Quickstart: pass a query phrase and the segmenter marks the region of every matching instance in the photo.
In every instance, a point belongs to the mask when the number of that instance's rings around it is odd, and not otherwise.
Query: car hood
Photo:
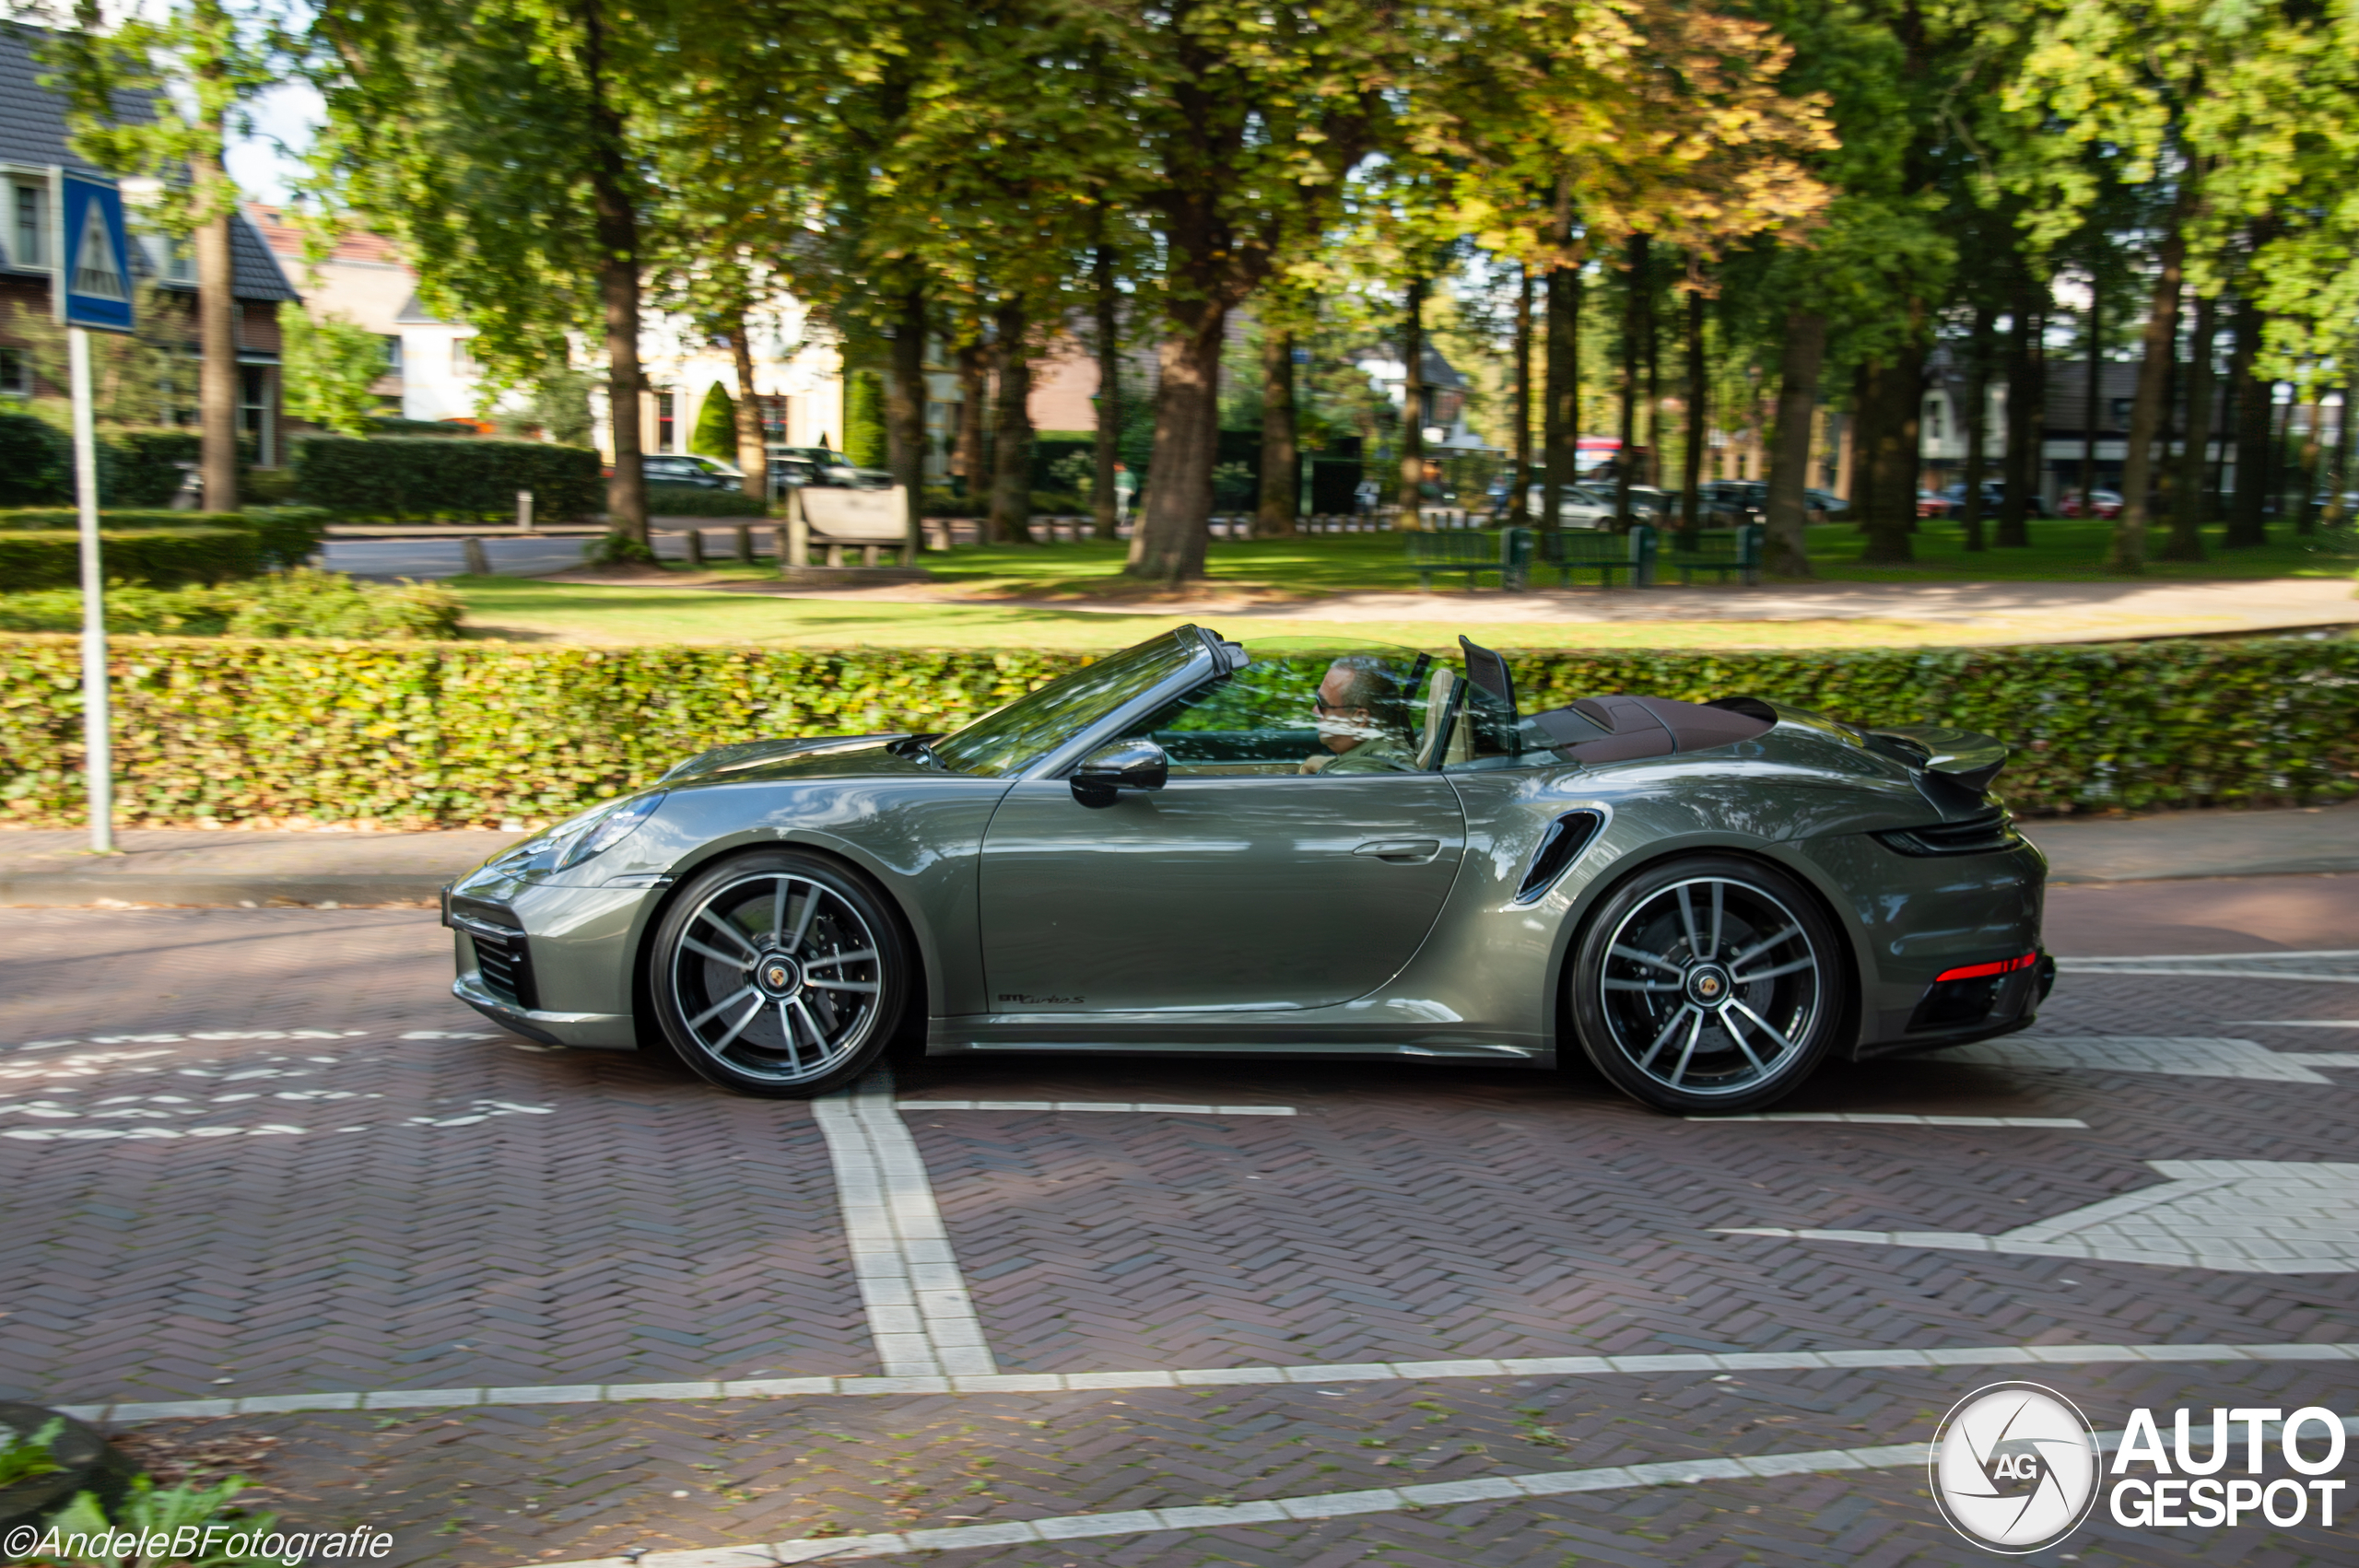
[[[933,771],[919,760],[896,755],[887,743],[905,737],[907,731],[856,736],[832,736],[744,743],[713,748],[677,764],[658,781],[661,787],[818,777],[905,776]]]

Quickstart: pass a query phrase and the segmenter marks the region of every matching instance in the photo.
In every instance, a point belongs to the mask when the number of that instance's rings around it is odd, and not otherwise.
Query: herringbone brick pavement
[[[395,1535],[392,1563],[494,1564],[1062,1515],[1230,1502],[1658,1460],[1862,1446],[1929,1439],[1942,1412],[1986,1378],[1965,1369],[1939,1374],[1836,1371],[1653,1378],[1513,1379],[1087,1395],[687,1405],[623,1412],[486,1410],[418,1415],[278,1417],[151,1429],[146,1440],[166,1449],[231,1428],[274,1438],[259,1500],[305,1527],[344,1529],[366,1522]],[[1846,1563],[1972,1565],[1990,1559],[1951,1535],[1931,1506],[1921,1469],[1626,1491],[1291,1524],[1155,1534],[951,1554],[957,1564],[1246,1563],[1381,1561],[1416,1565]],[[2040,1375],[2104,1427],[2118,1430],[2135,1408],[2244,1406],[2351,1408],[2359,1396],[2359,1366],[2055,1367]],[[2349,1564],[2351,1532],[2311,1526],[2281,1531],[2250,1521],[2236,1531],[2154,1531],[2094,1524],[2068,1548],[2083,1564]]]
[[[63,1403],[100,1396],[180,1398],[332,1388],[546,1384],[876,1370],[845,1251],[826,1153],[806,1106],[718,1095],[666,1061],[621,1054],[522,1051],[448,996],[448,941],[428,914],[406,911],[217,911],[0,912],[22,944],[1,964],[0,1036],[17,1046],[47,1033],[119,1044],[0,1052],[0,1183],[7,1193],[0,1251],[0,1391]],[[25,1142],[21,1134],[217,1127],[299,1127],[299,1133]],[[350,1038],[200,1040],[194,1034],[299,1030]],[[119,1041],[122,1035],[177,1034],[181,1040]],[[475,1036],[404,1040],[405,1032]]]

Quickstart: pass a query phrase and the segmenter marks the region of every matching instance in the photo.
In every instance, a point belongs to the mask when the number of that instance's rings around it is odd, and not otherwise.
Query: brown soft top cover
[[[1573,760],[1587,763],[1609,763],[1706,750],[1756,737],[1773,727],[1773,721],[1728,708],[1649,696],[1614,695],[1579,699],[1566,707],[1533,714],[1531,720]]]

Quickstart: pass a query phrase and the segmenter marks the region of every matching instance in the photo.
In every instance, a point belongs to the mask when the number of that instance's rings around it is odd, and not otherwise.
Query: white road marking
[[[1949,1127],[2060,1129],[2086,1129],[2087,1122],[2075,1118],[1854,1112],[1774,1112],[1716,1116],[1688,1116],[1683,1119],[1698,1122],[1799,1122]]]
[[[988,1375],[997,1371],[933,1195],[921,1155],[894,1106],[889,1074],[879,1069],[849,1091],[816,1098],[812,1107],[828,1148],[859,1286],[877,1351],[889,1376]]]
[[[2359,950],[2316,950],[2312,951],[2121,957],[2059,958],[2057,967],[2062,974],[2107,974],[2271,979],[2331,983],[2359,983]]]
[[[1343,1363],[1065,1374],[1041,1373],[909,1376],[819,1376],[663,1383],[460,1387],[324,1392],[173,1401],[120,1401],[56,1407],[76,1419],[120,1423],[317,1410],[423,1409],[815,1397],[877,1397],[1119,1391],[1146,1388],[1429,1381],[1456,1378],[1636,1375],[1707,1372],[1923,1369],[2125,1363],[2359,1362],[2359,1341],[2314,1343],[2095,1345],[2064,1344],[1751,1352],[1700,1352]]]
[[[1285,1117],[1297,1115],[1295,1107],[1264,1106],[1224,1106],[1143,1103],[997,1100],[903,1100],[897,1102],[900,1107],[909,1109],[943,1110],[1053,1112],[1121,1112],[1157,1114]]]
[[[1921,1466],[1928,1460],[1929,1445],[1917,1441],[1893,1445],[1543,1472],[1228,1504],[1078,1515],[857,1536],[806,1538],[775,1543],[644,1553],[633,1561],[636,1568],[773,1568],[777,1565],[1182,1530],[1304,1521],[1603,1491]],[[529,1563],[518,1568],[608,1568],[622,1559],[606,1557],[553,1564]],[[2095,1434],[2100,1451],[2117,1452],[2126,1433],[2117,1431]],[[2262,1422],[2255,1441],[2278,1441],[2283,1422]],[[2359,1416],[2341,1421],[2344,1434],[2359,1434]]]
[[[2255,1020],[2224,1021],[2224,1026],[2294,1028],[2359,1028],[2359,1019],[2331,1020]]]
[[[2359,1164],[2238,1161],[2147,1161],[2166,1182],[1995,1235],[1956,1232],[1881,1232],[1768,1228],[1723,1228],[1724,1234],[2040,1257],[2062,1257],[2167,1267],[2274,1274],[2339,1273],[2359,1270],[2359,1228],[2351,1218],[2359,1200]]]
[[[1921,1059],[1928,1061],[2027,1068],[2146,1072],[2176,1075],[2322,1084],[2332,1082],[2298,1057],[2271,1051],[2251,1040],[2220,1037],[2100,1036],[2088,1037],[2017,1036],[1944,1050]]]
[[[283,1124],[255,1126],[12,1128],[0,1130],[0,1138],[28,1141],[70,1141],[301,1135],[315,1132],[345,1133],[410,1127],[457,1128],[511,1115],[553,1115],[557,1108],[477,1099],[467,1112],[440,1117],[412,1116],[398,1123],[316,1128]],[[149,1121],[181,1116],[221,1115],[219,1110],[192,1106],[173,1095],[118,1096],[80,1110],[51,1100],[0,1103],[0,1114],[18,1113],[46,1121],[126,1118]],[[276,1092],[269,1098],[307,1102],[357,1098],[381,1099],[382,1094],[334,1091]],[[260,1094],[236,1094],[213,1096],[214,1104],[259,1100]],[[115,1104],[123,1100],[141,1102],[123,1106]]]

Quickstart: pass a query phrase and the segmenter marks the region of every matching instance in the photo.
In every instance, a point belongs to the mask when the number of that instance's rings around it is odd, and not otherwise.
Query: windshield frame
[[[1055,739],[992,773],[954,765],[941,751],[945,743],[957,735],[989,724],[1013,708],[1108,662],[1104,659],[1039,688],[930,742],[929,751],[946,771],[959,777],[1024,781],[1052,775],[1075,763],[1138,713],[1193,687],[1214,671],[1213,642],[1202,629],[1189,624],[1107,656],[1108,660],[1158,648],[1179,657],[1158,673],[1143,679]]]

